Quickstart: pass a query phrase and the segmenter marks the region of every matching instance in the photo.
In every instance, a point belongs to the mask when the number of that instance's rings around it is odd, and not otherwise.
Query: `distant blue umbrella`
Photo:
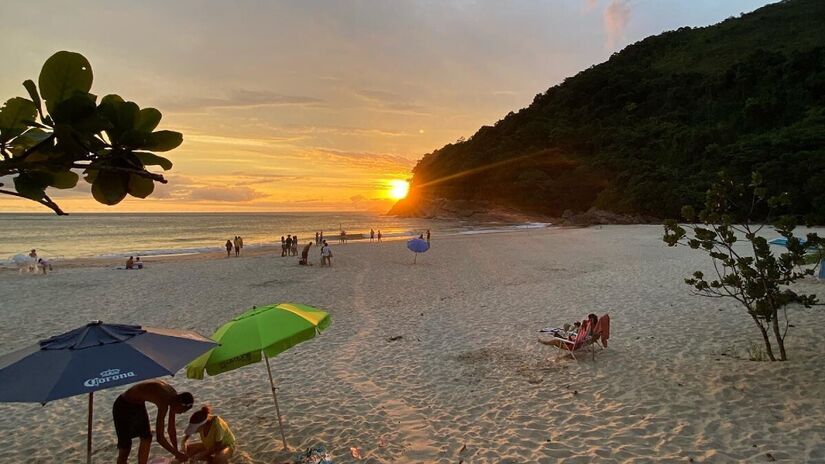
[[[426,252],[430,249],[430,245],[425,239],[415,238],[407,241],[407,248],[415,253],[414,264],[417,259],[417,254]]]
[[[126,325],[108,324],[95,321],[83,327],[49,338],[31,346],[0,357],[0,402],[35,402],[43,404],[54,400],[82,394],[89,394],[89,418],[87,444],[87,463],[91,462],[93,391],[116,387],[148,379],[174,374],[192,360],[216,346],[215,342],[194,332]]]

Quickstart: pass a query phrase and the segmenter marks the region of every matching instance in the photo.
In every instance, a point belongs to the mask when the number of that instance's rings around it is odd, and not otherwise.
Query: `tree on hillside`
[[[90,93],[93,79],[92,69],[87,59],[78,53],[59,51],[43,64],[37,87],[31,79],[23,83],[31,99],[19,97],[9,99],[0,110],[0,193],[30,199],[53,210],[58,215],[67,215],[46,192],[47,188],[70,189],[76,186],[80,172],[91,186],[91,193],[95,200],[106,205],[118,204],[127,194],[144,199],[152,193],[156,182],[167,183],[163,175],[148,170],[148,166],[158,166],[164,170],[171,170],[172,162],[154,153],[172,150],[182,144],[182,134],[167,130],[155,131],[161,119],[161,112],[154,108],[143,108],[116,95],[106,95],[98,102],[97,96]],[[3,184],[3,178],[12,178],[13,190]]]
[[[818,304],[816,296],[796,293],[791,287],[794,282],[813,274],[813,269],[804,267],[806,263],[806,250],[822,246],[823,242],[817,234],[811,232],[804,240],[794,236],[795,222],[791,216],[782,216],[775,224],[776,231],[787,240],[786,251],[776,256],[771,250],[768,241],[759,234],[765,224],[753,224],[752,217],[773,217],[777,209],[789,206],[787,193],[768,198],[761,176],[755,172],[749,185],[734,180],[723,173],[707,192],[704,209],[697,215],[692,207],[686,206],[682,211],[684,218],[693,224],[683,227],[674,220],[666,220],[663,239],[668,246],[681,245],[706,252],[712,260],[715,275],[708,277],[699,270],[684,281],[693,287],[698,295],[716,298],[729,298],[735,300],[746,310],[761,332],[767,354],[771,361],[777,361],[773,348],[774,342],[779,350],[779,360],[785,361],[787,357],[784,341],[790,326],[787,313],[788,308],[797,305],[808,307]],[[693,233],[689,237],[686,228]]]

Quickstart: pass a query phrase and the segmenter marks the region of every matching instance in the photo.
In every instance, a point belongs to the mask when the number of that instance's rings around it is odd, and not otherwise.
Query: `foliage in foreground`
[[[752,215],[766,205],[769,218],[777,208],[787,207],[787,193],[768,198],[761,175],[754,173],[750,184],[746,185],[722,174],[707,192],[704,209],[697,215],[691,206],[683,207],[683,217],[692,224],[683,226],[673,220],[668,220],[664,227],[664,241],[669,246],[681,245],[706,252],[713,262],[714,274],[708,277],[700,270],[684,281],[699,295],[716,298],[729,298],[737,301],[757,325],[762,335],[767,356],[772,361],[777,360],[773,347],[774,342],[779,351],[779,360],[786,361],[785,339],[789,328],[787,309],[796,306],[810,307],[819,303],[814,294],[798,294],[790,287],[794,282],[813,274],[813,269],[805,268],[806,249],[822,246],[823,240],[815,233],[808,234],[804,240],[793,235],[795,224],[793,218],[786,216],[779,219],[775,224],[776,231],[787,240],[786,250],[777,256],[771,251],[768,241],[759,234],[765,226],[752,223]]]
[[[90,185],[94,200],[107,205],[117,204],[128,195],[144,199],[153,192],[156,182],[167,183],[162,175],[148,170],[149,166],[158,166],[164,170],[171,170],[172,162],[154,153],[172,150],[182,144],[182,135],[177,132],[156,129],[161,119],[161,112],[154,108],[143,108],[116,95],[106,95],[98,101],[97,96],[91,93],[93,75],[91,66],[85,57],[77,53],[61,51],[51,56],[43,65],[37,86],[31,79],[22,83],[31,98],[16,97],[9,99],[0,110],[0,179],[12,177],[14,190],[6,189],[0,181],[0,193],[30,199],[50,208],[59,215],[66,214],[47,193],[48,188],[73,189],[79,181],[78,171]]]

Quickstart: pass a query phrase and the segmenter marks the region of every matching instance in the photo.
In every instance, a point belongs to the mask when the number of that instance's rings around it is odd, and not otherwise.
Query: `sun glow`
[[[398,200],[405,198],[407,196],[409,189],[409,182],[402,180],[390,180],[389,183],[389,187],[388,196],[393,199]]]

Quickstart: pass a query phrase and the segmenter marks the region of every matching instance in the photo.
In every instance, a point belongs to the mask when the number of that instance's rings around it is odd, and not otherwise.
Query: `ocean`
[[[49,214],[0,214],[0,263],[7,262],[16,254],[27,254],[32,249],[36,249],[40,257],[57,260],[90,257],[155,256],[222,251],[226,240],[238,235],[243,237],[245,249],[280,243],[280,237],[289,234],[298,235],[300,239],[313,239],[315,231],[324,231],[326,237],[336,238],[342,228],[349,234],[369,233],[370,227],[380,231],[388,239],[416,236],[430,228],[435,235],[470,233],[480,233],[525,226],[504,224],[474,224],[452,221],[403,218],[360,212],[319,212],[311,213],[76,213],[61,217]]]

